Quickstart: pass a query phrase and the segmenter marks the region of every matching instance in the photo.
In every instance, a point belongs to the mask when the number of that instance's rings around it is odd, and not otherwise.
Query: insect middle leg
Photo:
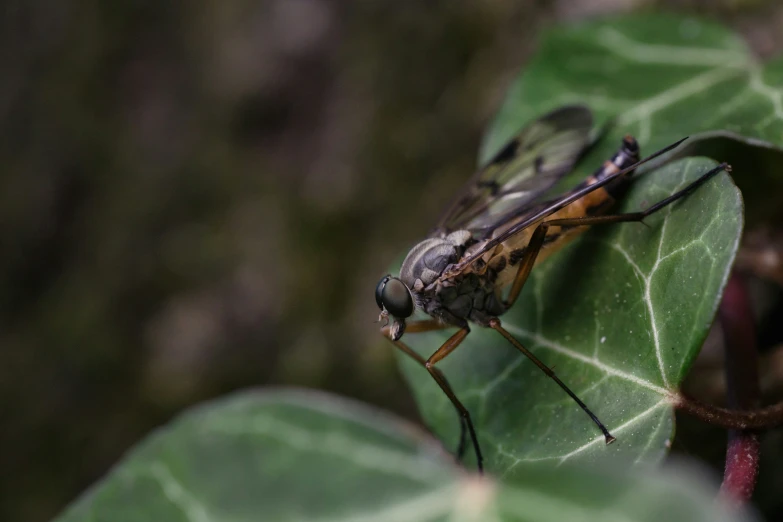
[[[553,370],[540,361],[535,355],[526,348],[506,330],[501,325],[499,318],[494,318],[489,321],[489,327],[499,332],[505,338],[516,348],[541,369],[546,375],[554,380],[580,407],[591,419],[598,427],[604,435],[606,444],[610,444],[616,440],[604,425],[597,417],[576,394],[569,389],[555,374]]]
[[[542,247],[549,227],[554,226],[566,227],[627,222],[640,222],[647,217],[677,200],[691,193],[707,181],[724,170],[730,173],[730,165],[723,163],[703,175],[683,189],[640,212],[600,216],[591,216],[574,218],[554,219],[540,223],[534,232],[522,257],[518,271],[508,296],[504,303],[506,308],[510,308],[518,297],[535,263],[536,258]],[[496,330],[551,378],[583,409],[604,434],[607,444],[615,440],[603,424],[575,394],[556,376],[553,371],[538,359],[508,332],[502,328],[499,319],[495,318],[490,321],[489,326]]]
[[[426,360],[401,341],[391,341],[397,348],[423,366],[430,374],[450,400],[457,411],[460,421],[460,434],[457,452],[457,459],[461,460],[464,456],[466,445],[466,430],[470,435],[471,441],[477,460],[477,467],[479,472],[483,472],[483,459],[475,430],[468,410],[459,400],[442,372],[434,365],[455,350],[464,339],[470,331],[466,326],[455,333],[434,353]],[[429,320],[425,320],[410,323],[406,329],[406,333],[413,333],[440,330],[452,327],[453,326]],[[388,337],[388,328],[383,328],[384,334]]]

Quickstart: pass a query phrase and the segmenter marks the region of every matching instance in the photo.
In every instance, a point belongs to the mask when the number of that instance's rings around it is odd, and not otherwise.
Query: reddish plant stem
[[[727,385],[727,403],[729,407],[743,410],[757,407],[759,402],[758,357],[755,326],[750,300],[745,283],[741,275],[733,271],[728,281],[719,310],[719,317],[723,331],[726,357],[725,366]],[[729,431],[724,477],[721,489],[721,495],[737,503],[749,502],[755,487],[758,471],[760,446],[758,432],[745,429]]]
[[[769,407],[743,411],[738,411],[706,404],[680,392],[672,396],[673,403],[676,408],[705,422],[721,427],[740,430],[773,428],[783,426],[783,403],[779,403]]]
[[[720,490],[721,495],[737,503],[744,503],[750,501],[755,487],[758,474],[760,451],[760,443],[758,433],[751,431],[739,431],[730,434],[727,450],[724,477]]]

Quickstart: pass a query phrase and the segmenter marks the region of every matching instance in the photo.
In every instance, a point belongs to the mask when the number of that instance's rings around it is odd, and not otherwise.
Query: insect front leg
[[[429,359],[425,359],[400,340],[391,342],[400,350],[425,368],[432,376],[442,390],[453,404],[460,420],[460,431],[459,442],[456,453],[457,459],[461,461],[466,449],[466,432],[470,433],[471,440],[477,460],[477,465],[479,472],[483,472],[483,460],[474,427],[468,411],[457,398],[444,374],[433,365],[444,358],[456,348],[468,334],[470,330],[465,326],[449,338]],[[446,329],[453,326],[433,320],[423,320],[410,323],[405,330],[408,334]],[[385,326],[382,331],[391,341],[389,328]]]
[[[477,461],[478,472],[483,473],[483,458],[475,430],[468,410],[459,400],[454,393],[443,375],[434,365],[454,351],[462,342],[470,332],[469,327],[466,325],[450,337],[425,363],[425,367],[438,384],[460,414],[464,424],[467,428],[470,435]]]

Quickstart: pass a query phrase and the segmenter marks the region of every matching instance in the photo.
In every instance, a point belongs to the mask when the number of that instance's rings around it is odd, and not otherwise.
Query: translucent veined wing
[[[582,183],[573,189],[549,201],[535,201],[517,210],[515,215],[510,218],[498,223],[496,227],[491,230],[492,237],[481,243],[479,247],[471,252],[441,276],[441,279],[451,277],[474,262],[484,254],[516,234],[537,223],[561,209],[594,191],[608,185],[625,176],[632,173],[640,166],[664,155],[675,149],[688,138],[685,137],[656,152],[621,169],[590,183]]]
[[[575,163],[589,144],[593,120],[590,110],[583,105],[568,105],[554,110],[528,124],[482,168],[475,173],[440,219],[433,235],[439,235],[460,229],[470,230],[477,237],[484,235],[499,223],[518,215],[573,168]]]

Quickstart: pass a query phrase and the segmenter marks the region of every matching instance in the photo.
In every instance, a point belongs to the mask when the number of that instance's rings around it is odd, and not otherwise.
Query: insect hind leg
[[[592,216],[576,218],[556,219],[542,223],[539,228],[543,225],[550,226],[584,226],[607,223],[640,222],[644,219],[674,202],[690,194],[713,177],[723,171],[731,173],[731,167],[726,162],[721,164],[702,175],[697,179],[682,189],[642,211],[631,213],[597,216]]]
[[[530,240],[520,261],[518,271],[507,298],[504,303],[507,309],[512,306],[518,297],[535,263],[537,257],[543,245],[548,229],[553,226],[561,227],[585,226],[629,222],[643,222],[644,219],[672,203],[690,194],[713,177],[723,171],[731,172],[731,167],[726,163],[721,163],[682,189],[642,211],[630,213],[557,219],[542,222],[536,228]]]

